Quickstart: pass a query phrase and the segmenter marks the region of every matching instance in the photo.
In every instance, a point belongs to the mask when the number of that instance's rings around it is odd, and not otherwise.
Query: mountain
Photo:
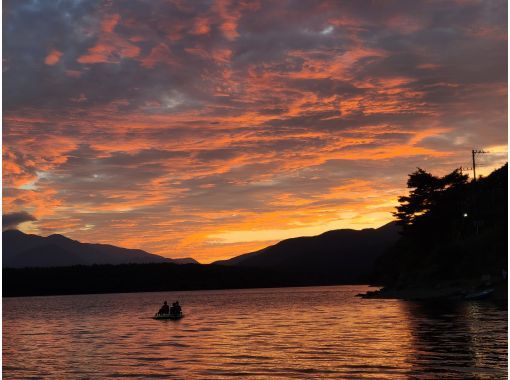
[[[200,264],[198,261],[190,257],[186,258],[181,258],[171,259],[172,261],[173,262],[177,264]]]
[[[376,258],[397,240],[400,230],[393,222],[377,229],[329,231],[318,236],[288,239],[261,250],[209,265],[174,265],[174,263],[197,263],[192,259],[181,259],[171,260],[139,250],[131,250],[100,244],[84,244],[59,235],[44,237],[25,234],[19,231],[4,231],[4,254],[3,285],[3,296],[16,296],[121,292],[191,290],[330,285],[337,284],[366,283]],[[98,261],[111,263],[134,262],[142,264],[100,265],[75,266],[77,264],[90,264]]]
[[[317,236],[286,239],[276,244],[255,252],[249,253],[232,258],[228,260],[218,261],[212,264],[232,266],[270,268],[293,273],[301,273],[311,279],[320,279],[326,281],[355,282],[363,280],[372,272],[376,259],[398,240],[400,228],[393,222],[376,229],[371,228],[360,230],[345,229],[329,231]]]
[[[180,264],[189,263],[198,263],[193,259],[189,258],[177,259],[170,259],[138,249],[128,249],[105,244],[89,244],[70,239],[62,235],[56,234],[45,237],[24,233],[18,230],[8,230],[3,232],[3,267],[51,267],[77,265],[109,264],[144,263],[156,263],[171,262]]]

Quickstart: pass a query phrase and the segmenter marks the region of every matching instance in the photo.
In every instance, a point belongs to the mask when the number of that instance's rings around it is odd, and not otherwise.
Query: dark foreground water
[[[384,379],[503,379],[507,377],[507,312],[505,307],[479,302],[446,305],[422,304],[396,300],[363,300],[354,295],[369,288],[361,286],[176,292],[40,297],[3,299],[3,375],[5,379],[46,378],[62,379],[143,378],[216,379],[237,376],[247,379],[286,378]],[[150,318],[164,299],[170,301],[179,300],[184,308],[185,318],[179,321],[157,321]]]

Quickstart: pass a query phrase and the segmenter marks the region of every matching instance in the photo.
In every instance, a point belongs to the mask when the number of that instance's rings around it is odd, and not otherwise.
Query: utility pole
[[[472,153],[473,173],[474,179],[473,177],[474,183],[474,190],[475,192],[473,202],[473,223],[475,230],[476,235],[478,235],[480,226],[484,222],[478,218],[480,217],[477,203],[478,203],[477,196],[478,198],[478,192],[476,184],[477,180],[476,175],[476,154],[484,154],[489,153],[488,151],[472,149]]]
[[[472,166],[473,172],[473,178],[476,183],[477,178],[476,175],[476,155],[478,154],[482,154],[489,153],[488,151],[472,149],[472,160],[473,168]]]

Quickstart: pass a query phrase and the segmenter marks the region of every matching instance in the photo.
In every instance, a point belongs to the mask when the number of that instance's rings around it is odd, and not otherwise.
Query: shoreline
[[[508,281],[501,281],[499,282],[475,287],[459,286],[461,285],[453,286],[443,285],[439,284],[434,287],[426,286],[419,286],[403,288],[396,288],[386,287],[373,291],[358,294],[357,296],[366,299],[396,299],[414,301],[460,301],[481,300],[504,301],[508,300]]]
[[[323,284],[301,285],[264,286],[228,287],[229,288],[213,287],[194,288],[182,289],[171,289],[151,290],[115,291],[104,291],[76,293],[62,293],[40,294],[19,294],[21,295],[2,294],[2,298],[21,298],[44,297],[60,297],[71,296],[94,295],[117,294],[149,293],[178,292],[204,292],[208,291],[212,292],[219,291],[233,291],[254,290],[261,289],[259,290],[274,289],[297,289],[302,288],[325,287],[352,286],[360,286],[373,287],[375,286],[365,283],[335,283],[333,284]]]

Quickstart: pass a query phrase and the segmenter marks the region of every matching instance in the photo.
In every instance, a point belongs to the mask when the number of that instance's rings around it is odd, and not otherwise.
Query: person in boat
[[[168,307],[167,301],[164,301],[164,303],[160,309],[158,313],[159,314],[169,314],[170,310],[169,305]]]
[[[178,301],[177,301],[173,303],[171,308],[170,310],[170,314],[176,315],[180,315],[182,311],[182,310],[181,306],[180,306]]]

